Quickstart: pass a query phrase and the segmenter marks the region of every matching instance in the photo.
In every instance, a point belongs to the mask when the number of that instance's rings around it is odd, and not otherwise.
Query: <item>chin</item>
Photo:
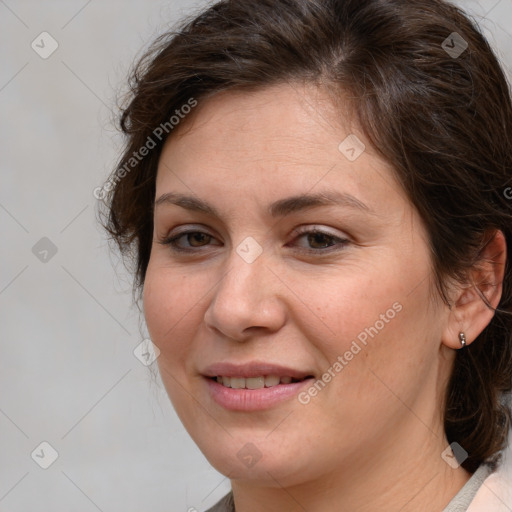
[[[197,444],[208,461],[217,471],[226,476],[231,480],[240,480],[249,481],[270,487],[292,486],[301,484],[306,479],[315,477],[311,473],[311,465],[304,461],[304,465],[296,459],[297,449],[288,454],[280,452],[275,449],[265,449],[263,453],[249,443],[243,444],[232,440],[226,445],[219,444],[204,446]]]

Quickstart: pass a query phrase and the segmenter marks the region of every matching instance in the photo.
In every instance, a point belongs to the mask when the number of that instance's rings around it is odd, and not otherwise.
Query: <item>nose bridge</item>
[[[247,237],[239,245],[234,247],[228,261],[228,269],[216,287],[211,301],[205,316],[206,323],[234,339],[239,339],[244,336],[244,331],[250,327],[263,327],[273,330],[278,329],[284,320],[284,313],[276,295],[276,287],[269,282],[278,278],[269,270],[270,260],[264,252],[263,248],[253,237]]]
[[[245,304],[254,303],[263,299],[265,294],[270,292],[269,286],[262,286],[267,280],[264,275],[269,272],[268,268],[269,258],[263,254],[263,247],[252,237],[247,237],[235,247],[234,246],[228,262],[228,271],[219,284],[217,291],[217,298],[222,293],[222,299],[236,300],[243,308]]]

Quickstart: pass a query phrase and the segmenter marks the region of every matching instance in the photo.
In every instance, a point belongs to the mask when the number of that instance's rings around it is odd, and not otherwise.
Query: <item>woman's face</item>
[[[260,480],[276,486],[311,480],[350,467],[352,471],[375,464],[380,457],[413,458],[417,464],[428,443],[442,444],[441,399],[451,359],[443,357],[441,340],[448,315],[443,305],[431,301],[432,276],[426,233],[419,216],[398,185],[388,165],[377,156],[359,130],[335,110],[325,94],[316,88],[281,85],[252,93],[223,92],[199,104],[167,142],[161,156],[157,175],[154,237],[144,290],[144,309],[149,332],[160,353],[158,364],[166,390],[185,428],[214,467],[231,478]],[[353,133],[367,146],[365,150],[356,145]],[[174,245],[159,243],[175,236]],[[290,199],[299,196],[317,196],[313,199]],[[220,384],[212,376],[228,377]],[[289,376],[300,380],[288,384]]]

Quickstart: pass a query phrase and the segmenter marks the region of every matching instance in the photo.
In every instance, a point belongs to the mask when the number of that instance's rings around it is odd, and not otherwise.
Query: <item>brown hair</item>
[[[186,105],[222,90],[249,90],[286,82],[306,82],[326,87],[349,99],[368,142],[393,166],[397,177],[426,224],[438,290],[446,302],[446,277],[454,277],[463,283],[493,231],[501,230],[506,238],[508,255],[512,254],[512,203],[509,185],[512,175],[512,106],[509,85],[490,46],[475,24],[457,7],[440,0],[223,0],[181,24],[179,30],[162,34],[138,62],[131,75],[129,100],[119,122],[127,140],[125,150],[105,189],[107,193],[102,222],[124,256],[133,258],[134,290],[142,291],[152,243],[156,172],[161,149],[168,133],[172,135],[169,119]],[[506,265],[502,298],[492,320],[475,341],[458,352],[446,394],[444,421],[448,442],[458,442],[469,454],[462,466],[471,473],[485,460],[495,467],[507,438],[512,413],[504,398],[512,389],[512,273],[509,257]],[[153,145],[143,158],[132,160],[151,139]]]

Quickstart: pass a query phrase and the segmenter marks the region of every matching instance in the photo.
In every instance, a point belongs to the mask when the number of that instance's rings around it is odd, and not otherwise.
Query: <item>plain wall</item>
[[[130,281],[116,257],[109,254],[104,235],[96,222],[94,189],[101,185],[115,163],[121,142],[111,123],[117,90],[122,87],[131,63],[157,34],[208,1],[62,1],[0,1],[0,108],[2,113],[0,126],[1,162],[0,214],[2,230],[0,285],[1,330],[0,385],[0,511],[20,512],[50,510],[54,512],[89,511],[186,511],[191,507],[205,511],[230,489],[229,480],[212,468],[189,437],[174,412],[162,385],[152,385],[150,371],[132,353],[147,334],[131,301]],[[512,0],[473,0],[458,3],[477,16],[508,70],[512,69]],[[44,60],[30,45],[45,30],[59,43],[56,51]],[[39,443],[48,442],[58,453],[58,459],[46,470],[35,462],[50,461],[51,449]],[[51,41],[45,36],[40,52],[51,49]]]

